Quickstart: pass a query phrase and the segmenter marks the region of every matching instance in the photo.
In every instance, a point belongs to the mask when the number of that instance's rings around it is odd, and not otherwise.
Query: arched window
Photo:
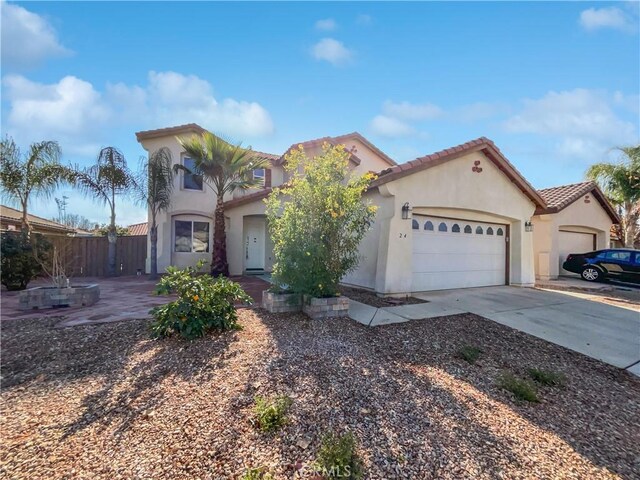
[[[434,230],[434,226],[432,222],[430,221],[426,221],[424,225],[424,230],[432,231]]]
[[[472,233],[472,229],[471,226],[467,225],[466,225],[464,229],[464,233],[466,234],[470,234]]]
[[[483,234],[483,228],[481,226],[477,226],[475,232],[477,234]]]
[[[497,235],[499,236],[503,236],[503,230],[502,228],[498,228],[497,231]]]
[[[452,232],[455,233],[460,233],[460,226],[458,224],[454,224],[452,227]]]
[[[412,229],[414,229],[419,230],[420,226],[418,221],[414,219],[412,219]]]
[[[442,222],[440,222],[438,230],[441,232],[447,232],[448,230],[446,223]]]
[[[493,231],[492,227],[488,227],[486,233],[488,235],[494,235],[494,231]]]

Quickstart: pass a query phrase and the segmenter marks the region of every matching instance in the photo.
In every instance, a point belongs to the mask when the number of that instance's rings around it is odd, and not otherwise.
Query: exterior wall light
[[[525,221],[525,225],[524,223],[525,228],[525,232],[533,232],[533,225],[531,221]]]
[[[402,207],[402,219],[405,220],[409,219],[410,217],[411,208],[408,202],[407,203],[406,201]]]

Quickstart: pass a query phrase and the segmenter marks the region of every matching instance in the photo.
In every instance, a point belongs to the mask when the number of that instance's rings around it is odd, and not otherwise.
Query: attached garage
[[[561,275],[566,275],[577,276],[575,274],[562,269],[562,265],[569,253],[585,253],[595,250],[596,246],[596,235],[593,233],[589,233],[566,230],[559,230],[559,269]]]
[[[412,222],[413,238],[412,265],[412,291],[417,292],[433,290],[502,285],[507,284],[507,239],[508,229],[507,225],[448,218],[414,215]]]

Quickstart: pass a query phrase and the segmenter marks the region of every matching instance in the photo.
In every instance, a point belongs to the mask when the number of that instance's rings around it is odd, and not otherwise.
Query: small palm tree
[[[110,207],[111,214],[107,237],[109,242],[108,249],[108,274],[112,276],[116,274],[116,242],[117,238],[116,219],[116,196],[130,196],[137,183],[134,175],[128,168],[124,155],[116,147],[105,147],[100,151],[95,164],[90,167],[82,169],[76,168],[74,172],[73,179],[76,186],[85,196],[92,196],[101,203]]]
[[[146,207],[150,215],[151,224],[149,229],[150,243],[150,279],[156,279],[158,271],[157,264],[157,216],[162,212],[168,211],[171,205],[174,177],[173,173],[171,152],[168,148],[164,147],[150,154],[148,161],[144,162],[136,186],[135,192],[138,203]]]
[[[600,163],[592,165],[587,172],[587,177],[597,182],[612,203],[616,207],[621,218],[620,233],[620,238],[626,247],[633,247],[638,233],[640,214],[640,145],[629,147],[622,147],[617,149],[623,154],[623,160],[618,163]]]
[[[28,153],[23,156],[12,138],[6,137],[0,144],[0,183],[5,197],[10,201],[20,205],[22,212],[22,224],[21,229],[26,235],[30,235],[30,227],[28,219],[28,211],[29,201],[35,197],[50,198],[58,185],[63,182],[71,179],[71,170],[59,163],[61,152],[60,146],[54,141],[44,141],[31,144]]]
[[[259,185],[260,181],[253,178],[253,170],[265,168],[269,160],[261,157],[250,149],[244,148],[239,144],[234,144],[208,132],[204,132],[201,136],[195,135],[188,139],[177,139],[187,155],[194,160],[195,172],[190,172],[184,167],[178,164],[174,167],[188,172],[202,175],[206,183],[213,191],[217,199],[214,217],[214,240],[211,271],[213,276],[222,275],[228,276],[229,272],[226,249],[226,239],[224,209],[224,195],[231,193],[237,189],[246,189]]]

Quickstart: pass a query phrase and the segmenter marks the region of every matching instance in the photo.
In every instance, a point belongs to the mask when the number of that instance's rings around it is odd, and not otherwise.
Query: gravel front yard
[[[299,315],[270,316],[262,310],[241,310],[242,330],[189,343],[178,339],[150,340],[145,320],[59,329],[54,319],[6,321],[2,323],[2,441],[0,447],[0,478],[52,479],[56,478],[125,479],[239,478],[247,467],[270,466],[276,479],[291,478],[296,461],[307,462],[315,457],[322,433],[330,429],[355,433],[368,478],[509,478],[638,478],[640,474],[640,381],[627,373],[473,315],[462,315],[369,329],[344,318],[314,323]],[[520,403],[495,385],[496,379],[505,368],[524,376],[528,367],[550,368],[568,375],[566,388],[540,387],[541,404]],[[293,400],[287,426],[273,434],[261,434],[250,424],[254,395],[288,394]],[[463,344],[478,345],[484,352],[473,366],[455,355]]]

